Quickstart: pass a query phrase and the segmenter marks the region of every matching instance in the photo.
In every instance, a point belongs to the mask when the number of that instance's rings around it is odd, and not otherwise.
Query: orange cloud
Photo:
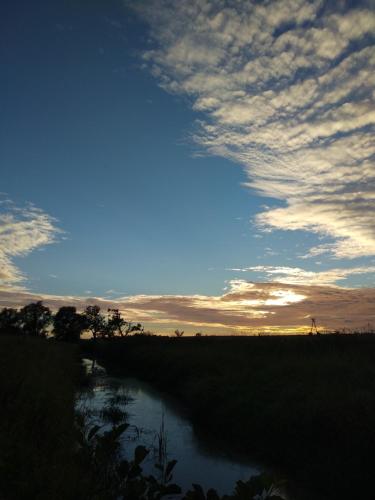
[[[202,330],[208,333],[255,333],[261,330],[279,332],[296,332],[307,331],[311,317],[316,317],[321,328],[359,328],[369,323],[375,324],[375,288],[352,289],[328,286],[311,286],[281,283],[253,283],[237,280],[230,283],[230,289],[222,295],[217,296],[195,295],[135,295],[112,300],[96,297],[58,296],[19,291],[0,290],[0,307],[21,306],[32,301],[42,300],[54,310],[65,304],[71,304],[82,310],[89,304],[97,303],[105,312],[108,307],[118,307],[128,320],[141,322],[157,333],[171,332],[176,327],[183,326],[187,332]]]

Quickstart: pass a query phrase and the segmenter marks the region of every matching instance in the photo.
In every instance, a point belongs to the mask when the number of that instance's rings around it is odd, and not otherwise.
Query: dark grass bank
[[[75,394],[79,377],[79,360],[77,347],[45,340],[22,337],[0,336],[0,499],[5,500],[41,499],[56,500],[80,497],[80,476],[82,471],[74,456],[75,439],[74,430],[74,408]]]
[[[312,498],[342,499],[351,498],[375,498],[374,478],[375,470],[375,336],[273,337],[230,337],[172,338],[135,336],[124,339],[96,342],[82,341],[83,352],[95,356],[103,362],[106,368],[119,373],[142,377],[178,397],[189,408],[192,419],[199,429],[216,438],[225,439],[231,448],[236,448],[282,469],[303,489],[316,491]]]

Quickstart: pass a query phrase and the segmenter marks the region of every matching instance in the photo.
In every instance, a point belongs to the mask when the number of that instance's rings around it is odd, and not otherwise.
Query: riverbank
[[[155,465],[161,460],[176,460],[177,464],[173,471],[173,480],[185,492],[192,488],[192,484],[198,484],[206,491],[213,487],[220,496],[232,494],[237,481],[244,481],[265,471],[260,464],[255,464],[238,456],[230,456],[214,443],[207,443],[205,439],[199,439],[193,429],[191,421],[175,399],[164,392],[160,392],[152,385],[137,378],[108,376],[97,363],[91,381],[93,389],[90,399],[86,400],[87,408],[100,415],[100,409],[106,406],[106,402],[125,395],[126,404],[121,408],[128,416],[129,427],[126,432],[122,446],[123,455],[128,458],[132,456],[136,447],[141,444],[151,451],[142,466],[145,475],[160,476],[160,470]],[[91,364],[86,363],[89,371]]]
[[[83,351],[100,359],[107,369],[118,373],[139,376],[178,397],[189,408],[192,420],[200,429],[214,437],[221,438],[254,457],[283,468],[299,485],[316,491],[317,498],[358,498],[373,491],[373,452],[375,441],[374,421],[375,413],[375,336],[311,337],[262,337],[242,338],[230,337],[172,338],[136,336],[107,342],[82,341]]]

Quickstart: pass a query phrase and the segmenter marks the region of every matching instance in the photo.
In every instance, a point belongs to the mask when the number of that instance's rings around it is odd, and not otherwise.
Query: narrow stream
[[[97,412],[107,405],[110,398],[115,394],[121,402],[121,407],[127,414],[127,421],[130,425],[123,438],[123,452],[126,457],[131,457],[135,447],[142,444],[151,450],[142,466],[145,472],[157,476],[158,471],[155,467],[159,451],[158,438],[161,432],[161,426],[164,425],[163,440],[166,445],[167,460],[176,459],[178,462],[174,470],[173,481],[180,485],[183,491],[187,491],[193,483],[198,483],[205,489],[214,488],[221,494],[231,494],[237,480],[248,480],[252,475],[259,474],[263,469],[253,463],[239,460],[228,456],[225,452],[219,452],[208,445],[200,441],[194,433],[192,425],[184,412],[172,399],[154,389],[148,384],[135,378],[109,377],[104,369],[90,360],[84,360],[86,369],[93,374],[93,389],[84,396],[80,404],[90,411]]]

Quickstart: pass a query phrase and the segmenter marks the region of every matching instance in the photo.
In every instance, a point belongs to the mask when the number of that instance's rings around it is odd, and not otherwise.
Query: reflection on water
[[[200,443],[195,435],[191,424],[183,412],[171,399],[155,390],[149,385],[137,379],[108,377],[100,366],[92,364],[91,360],[84,360],[86,366],[90,371],[94,366],[94,388],[83,399],[83,404],[90,410],[100,411],[114,395],[122,408],[126,411],[130,426],[123,438],[123,449],[125,456],[130,457],[135,447],[142,444],[152,450],[143,464],[144,472],[157,475],[157,469],[153,466],[158,460],[158,435],[163,422],[166,436],[166,451],[168,460],[176,459],[178,462],[174,470],[173,481],[180,485],[185,492],[194,483],[201,484],[205,489],[213,487],[221,494],[232,492],[236,482],[240,479],[245,480],[262,471],[253,464],[235,461],[224,454],[212,450]]]

